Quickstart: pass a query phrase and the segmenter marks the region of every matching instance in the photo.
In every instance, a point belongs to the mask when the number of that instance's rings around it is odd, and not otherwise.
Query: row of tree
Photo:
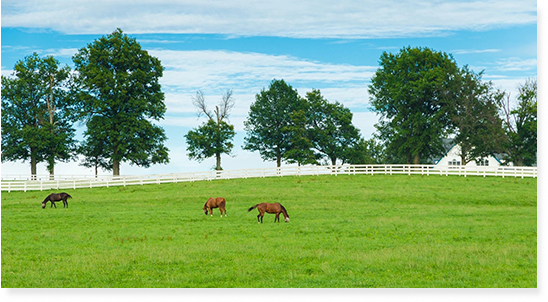
[[[372,108],[380,117],[375,137],[380,143],[384,162],[401,163],[425,163],[444,154],[443,138],[453,137],[453,143],[461,145],[461,163],[464,165],[472,160],[496,153],[503,153],[505,162],[512,162],[516,165],[532,165],[536,163],[537,149],[537,105],[536,80],[529,80],[519,87],[518,103],[516,107],[510,107],[510,95],[494,87],[492,83],[481,80],[483,72],[475,73],[466,66],[459,68],[451,55],[426,48],[417,48],[405,47],[398,54],[383,53],[380,59],[380,67],[372,78],[369,89]]]
[[[268,89],[264,89],[256,95],[255,101],[251,104],[248,118],[244,123],[246,134],[243,150],[258,151],[264,161],[276,161],[278,168],[282,162],[302,164],[316,164],[323,160],[329,160],[333,165],[338,161],[345,163],[356,157],[360,146],[360,137],[359,130],[352,125],[352,114],[350,110],[337,102],[332,103],[325,99],[318,90],[309,91],[304,98],[299,95],[297,91],[283,80],[273,80],[270,84]],[[205,114],[208,119],[201,126],[192,130],[186,135],[188,154],[190,159],[202,160],[211,157],[216,156],[216,169],[221,170],[221,154],[231,154],[233,146],[232,141],[235,134],[233,125],[228,124],[226,120],[233,105],[232,93],[229,89],[223,96],[221,103],[215,108],[215,115],[207,110],[202,92],[198,91],[194,99],[194,104],[199,110],[199,114]]]
[[[163,93],[159,81],[164,69],[158,59],[148,54],[135,39],[128,37],[120,29],[89,44],[73,56],[74,71],[67,67],[61,67],[59,62],[51,56],[43,58],[35,53],[16,63],[12,77],[2,77],[2,161],[30,160],[31,174],[35,176],[37,163],[46,161],[49,172],[53,175],[55,161],[71,161],[77,153],[83,155],[83,166],[112,170],[114,175],[119,175],[121,162],[126,161],[146,168],[152,164],[168,162],[168,150],[163,143],[167,139],[163,129],[151,122],[162,119],[166,110]],[[73,125],[76,121],[85,124],[84,141],[77,145]]]
[[[251,106],[245,125],[246,135],[243,149],[258,152],[264,160],[276,161],[278,168],[282,162],[304,164],[317,164],[323,160],[333,165],[337,163],[407,163],[430,163],[443,155],[447,147],[443,143],[449,138],[460,147],[462,165],[498,153],[505,162],[517,165],[536,165],[537,147],[537,137],[536,80],[529,80],[520,86],[517,106],[511,107],[509,94],[496,88],[493,83],[482,80],[483,72],[476,73],[467,66],[460,68],[451,55],[426,48],[405,47],[397,54],[383,53],[380,60],[380,67],[373,77],[369,88],[371,109],[381,117],[376,126],[377,131],[372,139],[364,140],[352,123],[352,113],[340,103],[327,101],[318,90],[309,91],[304,98],[299,96],[296,90],[282,80],[273,80],[268,89],[262,89]],[[208,113],[209,121],[186,136],[191,158],[201,160],[215,155],[217,159],[216,169],[221,170],[220,155],[231,152],[234,133],[233,127],[217,117],[217,121]],[[201,112],[206,112],[202,93],[198,92],[194,102]],[[227,117],[226,97],[222,96],[222,117]]]
[[[379,67],[369,86],[371,108],[380,118],[374,138],[365,141],[352,123],[352,112],[340,103],[327,101],[318,90],[312,90],[302,97],[285,80],[273,80],[268,87],[257,93],[244,123],[246,134],[242,149],[258,152],[264,160],[299,164],[322,163],[426,163],[443,154],[443,138],[452,137],[462,148],[462,164],[493,153],[505,153],[508,160],[519,166],[536,164],[536,80],[531,80],[520,86],[517,106],[510,106],[510,96],[482,79],[482,73],[475,73],[466,66],[459,68],[451,55],[426,48],[406,47],[396,54],[382,53]],[[164,69],[159,60],[143,50],[138,42],[119,30],[90,43],[73,56],[74,70],[63,66],[51,56],[42,58],[35,53],[16,63],[13,76],[2,78],[2,161],[30,161],[32,175],[36,174],[36,163],[46,162],[49,172],[53,176],[55,162],[71,160],[80,153],[84,166],[104,169],[119,175],[121,161],[145,167],[153,164],[169,162],[168,150],[164,145],[166,137],[163,129],[152,122],[162,120],[166,109],[159,81]],[[200,160],[216,157],[216,170],[221,170],[221,154],[231,154],[235,132],[228,119],[234,104],[232,91],[228,90],[213,111],[208,109],[202,92],[198,91],[192,101],[199,113],[207,118],[205,122],[185,135],[189,159]],[[77,143],[73,126],[77,122],[85,125],[84,141]]]

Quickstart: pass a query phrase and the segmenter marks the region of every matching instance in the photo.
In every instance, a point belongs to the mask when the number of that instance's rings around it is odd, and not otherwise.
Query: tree
[[[517,98],[518,102],[517,107],[512,109],[510,105],[510,97],[508,93],[500,100],[499,105],[503,114],[506,137],[505,149],[507,154],[506,161],[511,162],[517,166],[530,166],[536,164],[537,160],[537,83],[536,79],[529,79],[523,84],[519,85],[518,90],[519,94]]]
[[[461,163],[465,166],[468,162],[494,154],[501,152],[504,139],[504,133],[502,127],[502,121],[498,114],[498,104],[503,95],[500,91],[494,89],[491,82],[482,82],[481,78],[484,72],[475,73],[464,66],[457,75],[455,83],[456,87],[451,108],[451,119],[453,130],[455,137],[453,142],[461,147]]]
[[[268,90],[264,89],[255,96],[255,102],[251,104],[248,118],[244,122],[245,130],[247,133],[244,141],[243,150],[258,151],[263,160],[276,160],[277,167],[281,166],[282,159],[294,160],[294,153],[289,153],[292,158],[288,158],[288,153],[294,146],[296,142],[295,137],[291,135],[293,123],[292,118],[292,113],[301,110],[306,111],[306,105],[295,90],[283,80],[273,80],[270,85]]]
[[[75,93],[79,101],[81,114],[85,120],[87,128],[85,135],[87,141],[103,140],[103,157],[108,158],[114,175],[120,175],[120,162],[126,162],[147,168],[152,164],[169,162],[168,150],[163,143],[167,139],[164,130],[160,127],[152,124],[151,120],[158,121],[163,118],[166,108],[159,80],[164,72],[160,60],[148,54],[135,39],[128,36],[118,29],[111,34],[104,36],[83,48],[72,58],[75,65],[77,89]]]
[[[72,126],[73,120],[71,105],[68,95],[70,67],[59,67],[59,62],[52,55],[41,58],[38,54],[34,53],[15,64],[13,77],[1,77],[2,86],[2,161],[30,160],[32,176],[37,174],[36,166],[40,162],[45,161],[51,178],[54,174],[54,166],[56,161],[69,161],[73,156],[75,149],[74,130]]]
[[[227,90],[222,97],[222,101],[215,108],[214,114],[207,109],[204,96],[202,92],[198,91],[193,99],[193,104],[199,109],[198,116],[205,115],[209,119],[199,127],[188,132],[185,136],[189,151],[188,155],[190,159],[194,159],[201,161],[207,158],[215,156],[216,160],[216,165],[215,169],[219,171],[222,170],[221,163],[221,154],[230,154],[233,147],[232,141],[235,135],[234,126],[229,124],[225,121],[228,117],[235,103],[232,97],[232,90]]]
[[[384,157],[384,151],[382,145],[373,138],[366,140],[362,138],[359,142],[357,146],[354,147],[354,151],[352,154],[353,156],[349,158],[348,163],[353,164],[385,164],[386,160]]]
[[[91,119],[89,128],[84,133],[85,140],[81,144],[78,149],[78,153],[82,155],[83,159],[80,165],[89,168],[93,168],[95,173],[96,178],[98,174],[98,168],[101,168],[105,170],[111,170],[112,164],[111,160],[109,158],[106,146],[108,131],[100,131],[104,125],[92,125],[92,123],[99,123],[105,121],[105,119]],[[95,136],[90,134],[90,129],[98,130]]]
[[[395,159],[417,164],[443,152],[442,139],[450,124],[448,111],[451,106],[448,106],[450,93],[449,88],[457,72],[457,66],[453,58],[446,53],[434,51],[428,48],[417,48],[405,47],[396,55],[384,52],[380,58],[380,67],[372,78],[369,88],[372,108],[380,117],[380,121],[375,126],[378,131],[377,137],[385,144],[386,152]]]
[[[314,146],[307,132],[308,126],[306,112],[303,110],[298,110],[290,113],[290,124],[281,130],[290,136],[288,149],[285,155],[286,161],[291,164],[296,163],[300,166],[306,164],[316,164],[319,157],[315,155],[312,149]]]
[[[350,110],[338,102],[332,103],[327,101],[321,94],[319,90],[314,90],[306,94],[308,118],[308,122],[310,129],[310,136],[313,147],[317,153],[317,157],[327,157],[330,161],[332,165],[336,165],[337,159],[341,160],[343,164],[350,158],[354,156],[353,152],[359,146],[360,138],[359,130],[353,126],[352,121],[353,116]]]

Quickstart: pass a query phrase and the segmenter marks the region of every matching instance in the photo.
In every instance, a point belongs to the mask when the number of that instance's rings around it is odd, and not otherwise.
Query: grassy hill
[[[69,208],[51,208],[41,209],[41,202],[50,192],[22,192],[2,193],[2,287],[307,287],[537,287],[537,179],[427,176],[341,175],[223,180],[173,184],[70,190]],[[289,212],[291,223],[274,223],[274,215],[266,214],[263,225],[257,223],[257,209],[247,213],[248,208],[260,202],[281,202]],[[220,218],[217,208],[214,217],[205,216],[202,209],[207,197],[226,197],[228,217]]]

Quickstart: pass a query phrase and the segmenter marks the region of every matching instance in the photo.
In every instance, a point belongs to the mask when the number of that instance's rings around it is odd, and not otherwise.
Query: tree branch
[[[228,117],[232,108],[234,107],[235,103],[235,102],[232,96],[233,96],[233,92],[231,89],[227,89],[227,90],[222,96],[222,100],[219,107],[220,107],[219,112],[219,117],[221,121]]]
[[[207,116],[210,120],[213,120],[213,116],[211,112],[207,110],[207,107],[205,103],[205,99],[202,90],[197,90],[196,95],[192,97],[192,101],[193,105],[197,107],[199,111],[198,112],[198,117],[199,117],[203,114]]]

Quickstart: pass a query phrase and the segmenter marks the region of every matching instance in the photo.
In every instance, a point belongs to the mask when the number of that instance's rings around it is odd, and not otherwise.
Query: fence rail
[[[238,170],[194,172],[171,174],[142,175],[132,176],[120,176],[116,177],[110,176],[68,175],[56,175],[52,177],[48,175],[5,175],[1,177],[1,191],[16,191],[68,189],[137,185],[203,181],[207,181],[223,179],[269,177],[312,175],[350,175],[363,174],[376,175],[380,174],[391,175],[397,174],[416,175],[439,175],[444,176],[455,175],[467,177],[467,176],[524,177],[537,177],[537,167],[499,167],[479,166],[475,167],[459,166],[413,165],[337,165],[335,166],[290,166],[277,168],[244,169]]]

